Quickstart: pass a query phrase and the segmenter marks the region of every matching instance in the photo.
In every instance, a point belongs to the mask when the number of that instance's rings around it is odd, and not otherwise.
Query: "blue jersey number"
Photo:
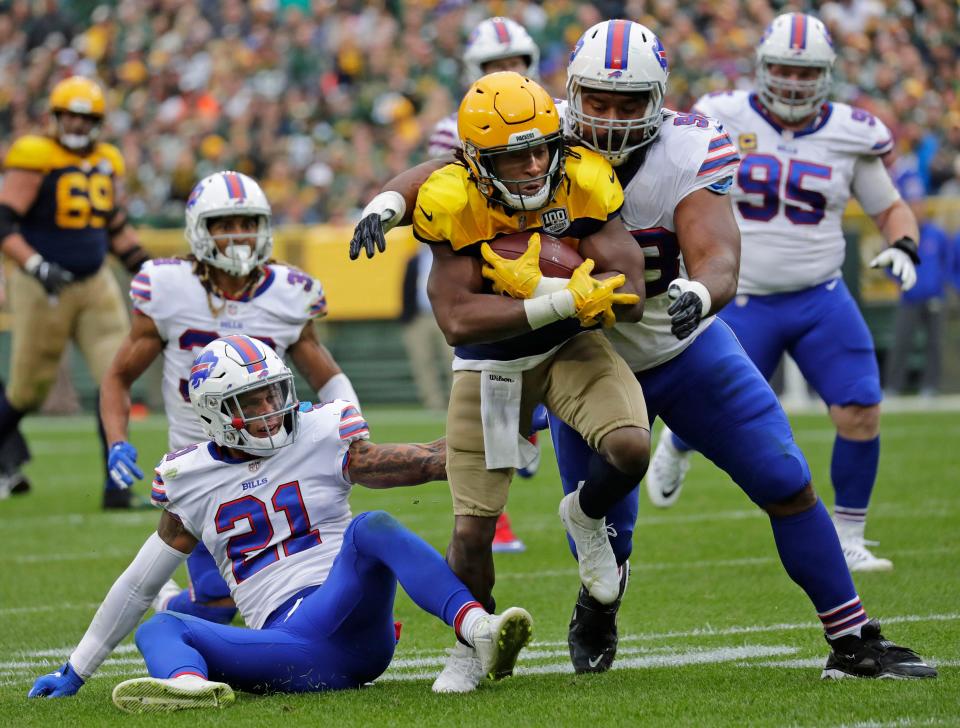
[[[737,208],[745,220],[768,222],[779,213],[781,197],[784,201],[784,213],[791,223],[801,225],[816,225],[825,217],[827,199],[823,194],[803,187],[804,177],[813,177],[829,180],[833,170],[827,166],[800,160],[791,160],[784,177],[781,161],[773,156],[761,154],[748,154],[743,158],[738,173],[738,184],[744,193],[762,196],[758,202],[737,201]]]
[[[224,533],[234,530],[240,522],[246,522],[248,529],[245,533],[232,536],[227,540],[226,553],[231,562],[233,574],[238,584],[280,559],[280,546],[285,557],[296,554],[322,542],[318,530],[312,527],[300,490],[298,480],[278,486],[271,499],[273,512],[285,514],[290,533],[279,545],[269,546],[274,537],[274,529],[269,517],[266,503],[256,497],[250,495],[222,504],[218,510],[215,519],[217,533]]]
[[[652,298],[666,292],[670,282],[677,278],[679,274],[680,252],[677,238],[675,233],[664,228],[659,227],[648,229],[631,231],[631,233],[644,252],[645,260],[645,273],[657,272],[657,278],[645,281],[646,298]]]

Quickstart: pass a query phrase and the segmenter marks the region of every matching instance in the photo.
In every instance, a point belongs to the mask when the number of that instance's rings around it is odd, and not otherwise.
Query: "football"
[[[573,272],[583,261],[579,253],[570,246],[556,238],[541,232],[540,237],[541,244],[540,261],[540,269],[544,276],[560,278],[569,278]],[[531,232],[519,232],[497,238],[490,243],[490,247],[502,257],[513,260],[519,257],[526,251]]]

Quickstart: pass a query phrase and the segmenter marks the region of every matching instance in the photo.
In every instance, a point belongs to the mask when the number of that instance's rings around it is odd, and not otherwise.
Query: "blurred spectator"
[[[71,73],[95,74],[112,90],[106,136],[119,139],[129,160],[130,212],[143,223],[176,225],[182,216],[184,191],[214,168],[231,167],[256,177],[270,176],[283,195],[274,205],[278,221],[346,222],[356,215],[386,178],[423,158],[423,140],[436,121],[452,112],[463,91],[462,47],[468,34],[480,19],[502,13],[526,26],[541,49],[541,77],[554,96],[564,95],[566,61],[573,43],[585,28],[605,17],[624,16],[641,21],[657,32],[670,52],[669,108],[684,109],[709,90],[742,86],[752,81],[755,47],[766,24],[786,7],[819,11],[833,34],[839,50],[834,98],[865,107],[885,121],[897,135],[899,153],[916,155],[928,190],[933,194],[953,175],[953,160],[960,150],[960,35],[956,0],[835,0],[823,3],[785,3],[781,0],[599,0],[591,4],[573,0],[472,2],[464,0],[343,0],[221,0],[146,2],[122,0],[96,5],[96,0],[10,0],[0,9],[0,155],[10,140],[42,124],[43,103],[52,84]]]
[[[407,264],[403,282],[403,304],[401,318],[403,326],[403,338],[412,372],[421,404],[428,409],[439,412],[447,409],[447,398],[450,388],[449,374],[453,357],[453,350],[447,343],[442,332],[436,322],[427,293],[427,281],[432,263],[432,254],[428,245],[422,243]],[[441,362],[447,362],[447,367],[440,367]]]
[[[921,334],[924,345],[924,354],[919,389],[921,396],[934,396],[940,388],[945,289],[950,279],[952,257],[951,242],[945,230],[926,216],[923,182],[916,172],[899,174],[898,185],[902,197],[909,203],[920,226],[920,239],[918,243],[921,264],[917,266],[917,281],[914,287],[902,293],[895,315],[893,341],[886,363],[886,387],[888,392],[895,395],[903,393],[907,385],[909,360],[914,350],[917,334]]]

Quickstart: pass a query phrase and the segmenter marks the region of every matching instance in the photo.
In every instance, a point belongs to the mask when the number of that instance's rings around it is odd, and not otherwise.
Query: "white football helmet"
[[[234,171],[223,171],[212,174],[200,181],[193,189],[186,203],[185,217],[186,221],[185,235],[196,258],[235,276],[245,276],[269,259],[273,245],[270,205],[260,186],[250,177]],[[211,219],[234,215],[255,216],[258,220],[257,232],[253,234],[218,235],[216,240],[209,232],[208,225]],[[218,248],[217,239],[227,241],[226,249],[222,251]],[[241,242],[255,236],[255,243],[252,247]]]
[[[501,17],[493,17],[480,22],[469,36],[464,54],[464,63],[466,68],[465,81],[470,84],[486,74],[482,66],[490,61],[519,56],[526,57],[527,68],[523,75],[537,80],[540,54],[540,50],[524,27],[512,20]]]
[[[828,97],[832,83],[832,69],[836,56],[830,35],[824,24],[814,16],[800,13],[786,13],[777,17],[765,30],[757,50],[756,89],[760,100],[767,109],[786,121],[792,122],[801,120],[815,113]],[[810,80],[796,80],[773,75],[768,67],[772,64],[821,68],[818,78]]]
[[[662,111],[668,75],[668,63],[663,45],[652,31],[640,23],[619,19],[597,23],[582,35],[571,54],[568,66],[567,95],[567,121],[569,129],[583,145],[601,154],[615,166],[626,160],[630,153],[652,141],[658,134],[662,121]],[[593,116],[584,113],[581,94],[583,89],[621,93],[650,93],[643,116],[624,120]]]
[[[279,449],[294,442],[299,428],[298,402],[295,394],[293,375],[280,357],[269,346],[254,338],[241,335],[232,335],[215,340],[202,349],[192,365],[188,385],[191,402],[206,435],[219,445],[238,449],[259,456],[271,456]]]

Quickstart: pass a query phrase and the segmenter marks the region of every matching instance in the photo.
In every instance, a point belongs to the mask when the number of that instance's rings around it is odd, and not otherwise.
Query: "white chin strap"
[[[547,204],[550,191],[549,179],[544,180],[544,183],[539,191],[531,195],[515,194],[508,191],[505,185],[494,179],[493,184],[500,192],[502,202],[511,208],[524,211],[535,210],[539,209]]]

